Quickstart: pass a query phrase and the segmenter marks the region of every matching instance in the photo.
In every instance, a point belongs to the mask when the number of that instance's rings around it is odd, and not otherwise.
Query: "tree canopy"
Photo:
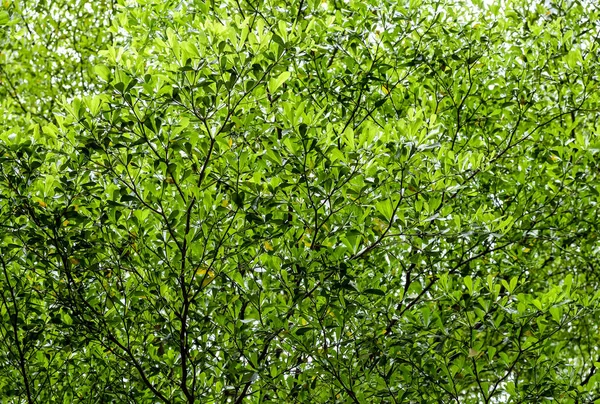
[[[480,2],[417,0],[233,0],[4,0],[0,7],[0,377],[0,401],[11,403],[213,403],[543,403],[589,403],[600,399],[600,294],[598,90],[600,11],[594,3],[571,0]]]

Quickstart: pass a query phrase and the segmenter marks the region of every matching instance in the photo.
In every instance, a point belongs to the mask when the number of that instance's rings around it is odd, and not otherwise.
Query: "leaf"
[[[518,278],[517,277],[513,277],[510,281],[509,293],[512,293],[516,288],[518,282]]]
[[[201,286],[204,287],[208,286],[215,278],[216,277],[214,271],[210,270],[209,270],[205,267],[200,267],[196,269],[194,276],[202,281]]]
[[[67,313],[62,312],[62,319],[64,323],[68,325],[72,325],[73,323],[72,317]]]
[[[94,70],[99,77],[103,80],[107,82],[110,80],[110,71],[108,67],[104,65],[100,64],[94,67]]]
[[[313,330],[313,328],[311,327],[301,327],[296,329],[295,333],[297,336],[301,336]]]
[[[242,192],[238,192],[240,193],[235,193],[232,195],[232,199],[238,208],[243,208],[245,196],[246,195]]]
[[[385,292],[379,289],[368,288],[368,289],[363,290],[363,293],[368,294],[376,295],[381,296],[385,296],[386,294]]]
[[[494,346],[489,346],[488,349],[487,354],[488,352],[488,358],[491,362],[497,350]]]
[[[7,11],[2,10],[1,12],[0,10],[0,26],[4,26],[8,24],[10,20],[10,16]]]
[[[382,98],[375,102],[374,107],[374,108],[378,108],[384,104],[387,100],[387,98]]]
[[[269,90],[272,94],[273,93],[285,82],[290,78],[291,74],[288,70],[282,73],[276,78],[274,78],[270,79],[269,84]]]
[[[355,145],[355,143],[354,130],[350,127],[348,127],[344,133],[343,135],[345,142],[349,147],[350,149],[354,149]]]
[[[549,310],[554,321],[555,321],[558,323],[560,323],[561,317],[561,311],[559,307],[554,306],[549,309]]]
[[[464,283],[468,290],[470,294],[473,294],[473,282],[471,277],[469,276],[468,276],[463,279]]]
[[[387,199],[376,203],[376,207],[378,211],[379,212],[380,212],[385,219],[389,221],[392,219],[393,211],[394,206],[393,205],[392,201],[389,199]]]

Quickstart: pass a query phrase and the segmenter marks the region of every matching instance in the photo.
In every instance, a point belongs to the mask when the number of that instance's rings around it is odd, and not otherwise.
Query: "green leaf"
[[[473,282],[471,277],[469,276],[468,276],[463,279],[464,283],[468,290],[470,294],[473,294],[474,289],[473,288]]]
[[[110,71],[108,67],[104,65],[100,64],[94,67],[94,70],[99,77],[103,80],[108,82],[110,79]]]
[[[386,294],[385,292],[379,289],[368,288],[368,289],[363,290],[363,293],[368,294],[376,295],[381,296],[385,296]]]
[[[290,78],[291,74],[289,71],[285,71],[280,74],[277,78],[271,78],[269,81],[269,90],[272,94],[273,93],[279,88]]]
[[[301,336],[313,330],[313,328],[311,327],[301,327],[296,329],[295,333],[297,336]]]
[[[245,196],[246,195],[242,192],[237,192],[232,195],[232,199],[236,205],[240,208],[243,208]]]
[[[3,10],[4,11],[0,11],[0,25],[4,26],[8,24],[10,20],[10,16],[8,12]]]

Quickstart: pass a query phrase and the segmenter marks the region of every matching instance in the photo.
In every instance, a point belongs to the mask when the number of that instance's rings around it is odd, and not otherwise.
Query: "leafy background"
[[[567,1],[533,5],[520,1],[489,5],[445,2],[339,1],[96,1],[3,1],[0,64],[0,214],[1,218],[0,395],[8,402],[530,402],[592,403],[598,397],[598,201],[597,79],[598,11],[593,4]]]

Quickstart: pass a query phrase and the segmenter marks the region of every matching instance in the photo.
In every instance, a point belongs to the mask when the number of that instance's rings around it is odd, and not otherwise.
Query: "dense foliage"
[[[522,0],[494,4],[387,0],[216,1],[184,0],[4,0],[0,14],[0,401],[13,403],[102,402],[501,403],[589,403],[600,398],[600,323],[599,213],[598,62],[599,11],[594,4],[568,0],[537,4]]]

